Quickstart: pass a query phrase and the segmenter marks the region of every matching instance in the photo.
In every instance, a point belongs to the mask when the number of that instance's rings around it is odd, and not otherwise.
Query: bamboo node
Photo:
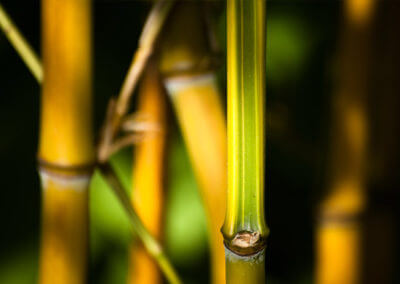
[[[265,249],[266,245],[265,243],[265,239],[259,232],[241,231],[235,235],[231,241],[225,241],[225,245],[228,249],[237,254],[241,256],[248,256],[253,255]]]

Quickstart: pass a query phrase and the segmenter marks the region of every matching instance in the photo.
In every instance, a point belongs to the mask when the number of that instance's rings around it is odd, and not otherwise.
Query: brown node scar
[[[235,235],[233,239],[225,243],[226,247],[236,254],[243,256],[247,256],[255,254],[261,250],[265,248],[265,240],[259,232],[241,231]]]
[[[250,232],[244,231],[246,232],[241,232],[236,235],[232,241],[232,245],[237,247],[244,248],[254,247],[260,239],[260,234],[257,232]]]

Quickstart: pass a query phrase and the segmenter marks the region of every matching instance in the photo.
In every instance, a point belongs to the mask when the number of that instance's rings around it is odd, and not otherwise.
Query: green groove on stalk
[[[265,241],[269,231],[265,223],[264,210],[264,123],[265,77],[265,0],[227,0],[227,7],[228,101],[228,196],[226,216],[222,231],[225,241],[226,251],[227,283],[265,283]]]

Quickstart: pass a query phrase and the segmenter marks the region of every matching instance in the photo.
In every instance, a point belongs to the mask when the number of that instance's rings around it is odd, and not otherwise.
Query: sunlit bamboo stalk
[[[6,12],[0,2],[0,27],[22,59],[36,79],[41,83],[43,76],[41,65],[39,60],[29,43],[27,42],[11,19]]]
[[[225,119],[218,86],[215,73],[212,68],[212,62],[202,16],[200,12],[202,7],[197,3],[185,3],[179,5],[171,16],[171,20],[161,43],[161,69],[165,77],[165,84],[174,107],[195,174],[206,211],[211,252],[212,284],[225,283],[224,247],[222,243],[223,239],[220,233],[220,228],[223,222],[225,208],[226,180],[226,130]]]
[[[227,283],[265,283],[265,258],[266,238],[269,231],[265,223],[264,212],[264,125],[265,91],[265,0],[227,0],[227,23],[228,75],[227,79],[228,95],[228,196],[225,222],[222,229],[226,251],[226,273]]]
[[[88,187],[95,159],[95,155],[92,131],[91,59],[91,0],[70,0],[66,1],[50,0],[42,0],[42,41],[44,68],[44,79],[42,91],[40,129],[39,162],[39,171],[42,183],[42,228],[40,258],[40,283],[44,284],[65,283],[86,283],[88,224]]]
[[[155,129],[145,129],[142,140],[135,145],[133,169],[132,196],[132,203],[137,213],[144,225],[155,238],[160,239],[162,231],[162,215],[164,191],[164,168],[165,152],[166,104],[166,99],[159,74],[155,62],[151,62],[148,66],[141,83],[139,94],[138,111],[137,115],[148,124],[153,124]],[[161,277],[157,264],[147,252],[141,244],[136,244],[131,247],[128,283],[147,284],[152,284],[161,283]]]
[[[343,29],[340,40],[337,75],[337,88],[332,101],[332,120],[333,124],[331,162],[328,185],[328,193],[321,207],[319,225],[317,229],[317,284],[355,284],[360,283],[361,255],[361,226],[360,219],[365,207],[365,174],[366,152],[368,137],[368,127],[366,97],[368,88],[369,32],[373,8],[373,0],[347,0],[345,4]]]

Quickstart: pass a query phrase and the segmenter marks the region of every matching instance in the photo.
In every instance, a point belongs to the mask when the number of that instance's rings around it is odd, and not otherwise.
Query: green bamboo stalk
[[[43,74],[40,61],[38,57],[30,45],[25,39],[11,19],[3,7],[0,2],[0,28],[4,33],[12,45],[13,46],[38,82],[40,83],[42,82]]]
[[[227,283],[265,283],[265,256],[266,238],[269,231],[265,223],[264,212],[264,131],[265,63],[265,0],[227,0],[227,15],[228,73],[228,198],[225,222],[222,231],[226,248]]]

